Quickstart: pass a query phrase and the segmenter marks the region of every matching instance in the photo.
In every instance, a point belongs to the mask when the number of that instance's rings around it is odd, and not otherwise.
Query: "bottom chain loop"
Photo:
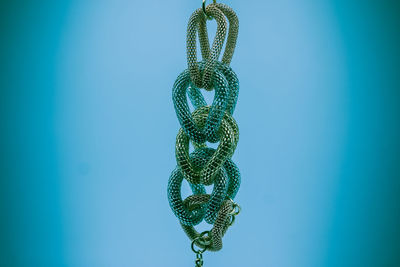
[[[197,254],[196,257],[197,257],[195,261],[195,265],[196,263],[195,267],[202,267],[203,265],[203,263],[202,254]]]
[[[230,199],[224,201],[218,213],[217,218],[212,229],[209,231],[203,232],[199,234],[193,226],[185,225],[181,223],[182,228],[188,236],[192,241],[192,250],[196,253],[200,252],[202,253],[206,250],[213,251],[217,251],[222,249],[222,238],[225,234],[228,228],[232,225],[235,218],[235,212],[234,205],[239,206]],[[203,249],[204,250],[195,250],[195,245]]]
[[[208,240],[210,239],[209,234],[211,232],[207,231],[204,231],[197,237],[193,240],[191,245],[192,251],[196,253],[196,259],[195,261],[196,267],[200,267],[203,266],[203,258],[202,254],[206,251],[210,241]],[[195,246],[196,242],[198,242],[204,245],[205,246],[201,249],[197,249],[197,251],[194,246]]]
[[[196,254],[195,267],[201,267],[203,266],[203,262],[202,253],[198,253]]]

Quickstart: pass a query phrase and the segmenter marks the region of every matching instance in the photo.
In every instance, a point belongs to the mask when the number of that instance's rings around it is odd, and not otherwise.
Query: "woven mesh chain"
[[[222,238],[233,223],[241,208],[234,201],[241,182],[241,177],[238,167],[231,159],[237,146],[239,138],[239,130],[233,115],[236,106],[239,90],[239,82],[237,76],[230,66],[237,40],[239,24],[236,14],[228,5],[213,2],[204,9],[199,8],[190,17],[187,30],[187,52],[188,68],[179,75],[173,86],[172,97],[177,117],[181,127],[176,138],[175,152],[177,165],[170,175],[167,192],[170,206],[186,234],[192,242],[192,249],[197,255],[196,266],[202,266],[203,262],[202,253],[207,250],[212,251],[217,251],[223,248]],[[217,23],[217,29],[215,38],[210,49],[207,28],[207,18],[215,19]],[[211,105],[207,104],[200,89],[215,90],[214,98]],[[184,179],[188,182],[193,194],[182,200],[181,189]],[[211,230],[200,233],[194,227],[204,221],[212,226]],[[198,61],[197,56],[197,35],[199,38],[202,60]],[[218,143],[217,148],[211,148],[207,146],[207,142]],[[212,192],[208,194],[205,186],[213,185]],[[226,43],[221,62],[219,58],[226,39]],[[188,101],[192,104],[194,111],[190,109]],[[190,143],[194,150],[190,153]],[[229,21],[229,31],[227,35],[228,23]],[[194,245],[201,249],[196,250]]]
[[[202,33],[200,37],[200,42],[203,48],[202,52],[208,54],[206,70],[204,75],[200,75],[197,63],[196,34],[199,28],[200,21],[203,21],[203,26],[205,23],[206,18],[201,8],[195,11],[190,18],[187,31],[187,53],[188,67],[190,71],[191,78],[195,86],[207,89],[208,90],[212,90],[211,76],[221,52],[225,40],[227,25],[226,19],[222,11],[217,8],[215,4],[210,4],[206,9],[209,15],[213,17],[217,22],[217,32],[210,53],[204,49],[206,45],[208,48],[208,38],[206,34]],[[206,27],[202,27],[204,32]]]
[[[238,37],[239,23],[238,18],[235,12],[229,6],[219,3],[214,4],[217,8],[221,10],[227,18],[229,22],[229,31],[225,51],[221,62],[229,65],[232,59],[236,45],[237,37]],[[206,20],[204,17],[200,20],[199,27],[199,33],[200,45],[203,59],[207,59],[210,52],[209,48],[209,44],[206,25]],[[211,8],[211,4],[208,8]]]
[[[196,10],[191,17],[188,24],[187,41],[187,52],[188,66],[193,83],[198,87],[203,87],[208,90],[212,89],[210,80],[212,75],[218,58],[222,49],[226,33],[226,21],[223,15],[226,15],[230,24],[229,29],[228,37],[224,54],[222,59],[222,63],[229,65],[232,59],[236,44],[238,33],[239,24],[237,15],[231,8],[223,4],[218,3],[207,6],[207,14],[215,15],[215,18],[217,22],[217,31],[215,39],[213,43],[212,50],[210,51],[209,43],[206,25],[207,20],[201,9]],[[204,60],[209,60],[203,77],[200,75],[199,70],[196,66],[197,61],[196,42],[196,32],[198,32],[202,56]]]

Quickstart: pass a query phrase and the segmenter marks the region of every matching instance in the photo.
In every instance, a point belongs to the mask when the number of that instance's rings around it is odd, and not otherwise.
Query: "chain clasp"
[[[211,20],[213,18],[207,14],[206,9],[206,0],[203,0],[202,3],[202,7],[203,11],[207,18],[207,19]],[[216,4],[216,0],[213,0],[213,3]]]

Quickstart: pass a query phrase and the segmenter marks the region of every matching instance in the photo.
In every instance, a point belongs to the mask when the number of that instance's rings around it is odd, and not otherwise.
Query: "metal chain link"
[[[200,88],[204,88],[208,90],[212,89],[211,79],[213,70],[221,52],[226,36],[227,23],[223,12],[218,9],[215,4],[209,4],[206,9],[208,14],[216,20],[217,24],[217,32],[210,53],[203,51],[201,52],[209,54],[206,70],[201,76],[197,64],[196,34],[199,28],[200,20],[204,25],[206,22],[206,17],[202,9],[200,8],[195,11],[190,18],[187,31],[187,53],[188,67],[193,84]],[[202,48],[203,50],[208,44],[208,35],[203,33],[200,37],[200,43],[203,43]],[[206,27],[202,27],[204,31]]]
[[[231,158],[236,148],[239,137],[238,125],[232,116],[235,109],[239,90],[239,82],[237,76],[229,66],[235,49],[239,26],[237,17],[234,11],[228,6],[214,2],[206,7],[204,12],[202,8],[197,9],[189,19],[187,37],[187,50],[188,68],[179,75],[173,86],[172,95],[175,110],[181,127],[177,135],[175,150],[177,166],[169,178],[167,194],[171,209],[178,218],[183,229],[192,242],[192,249],[196,254],[196,266],[203,266],[203,254],[206,250],[215,251],[222,249],[222,239],[228,229],[233,223],[240,210],[239,205],[233,201],[239,189],[241,178],[239,170]],[[208,16],[217,20],[217,34],[210,49],[206,24]],[[210,90],[215,89],[215,95],[212,104],[208,106],[199,88]],[[193,194],[182,201],[181,193],[182,183],[184,179],[189,183]],[[204,220],[213,226],[211,230],[199,234],[194,227]],[[196,36],[198,33],[203,61],[197,62]],[[227,19],[229,23],[229,30],[226,47],[221,62],[218,60],[225,40],[227,28]],[[207,147],[206,142],[219,143],[216,149]],[[207,194],[205,188],[208,184],[213,186],[212,194]],[[188,102],[188,97],[195,110],[191,113]],[[193,143],[194,151],[189,153],[189,143]],[[195,246],[201,248],[196,251]]]
[[[222,60],[222,63],[229,65],[232,59],[236,44],[238,34],[239,24],[238,18],[235,12],[227,5],[217,3],[215,4],[210,4],[206,9],[208,14],[217,21],[217,29],[216,36],[213,43],[211,51],[210,50],[207,30],[206,25],[207,18],[201,8],[195,11],[190,18],[188,26],[187,39],[187,51],[188,67],[190,71],[190,75],[193,82],[197,87],[204,88],[208,90],[212,90],[212,85],[210,81],[213,72],[223,46],[226,34],[226,21],[224,15],[227,17],[230,24],[226,47]],[[197,61],[196,42],[196,33],[198,30],[198,33],[203,60],[207,60],[207,64],[204,73],[201,75],[198,68],[196,66]]]
[[[233,9],[226,5],[220,3],[216,3],[215,6],[220,9],[227,18],[229,22],[229,29],[227,41],[224,54],[221,62],[227,65],[229,65],[232,59],[236,45],[238,35],[239,25],[239,21],[237,16]],[[206,19],[201,19],[199,23],[199,37],[202,57],[204,61],[209,58],[210,51],[207,31],[206,24]]]

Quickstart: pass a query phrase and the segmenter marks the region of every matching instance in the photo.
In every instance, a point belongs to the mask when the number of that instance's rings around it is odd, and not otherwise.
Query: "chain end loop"
[[[212,16],[208,15],[206,11],[206,0],[203,0],[202,3],[202,8],[203,12],[208,20],[212,20]],[[213,4],[216,4],[216,0],[213,0]]]

